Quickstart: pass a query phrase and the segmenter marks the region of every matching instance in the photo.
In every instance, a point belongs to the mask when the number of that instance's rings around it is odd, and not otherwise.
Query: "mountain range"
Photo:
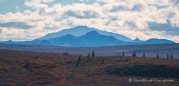
[[[99,34],[97,31],[90,31],[92,32],[88,32],[84,35],[77,37],[70,34],[65,35],[60,37],[53,38],[44,40],[34,40],[33,43],[35,45],[46,45],[61,46],[76,46],[80,47],[81,46],[86,47],[101,46],[111,46],[124,45],[126,42],[119,40],[112,36],[107,36]]]
[[[69,34],[70,34],[77,37],[84,35],[88,32],[95,31],[97,31],[99,34],[108,36],[112,36],[119,40],[128,42],[133,41],[131,39],[125,36],[115,33],[104,31],[93,28],[90,28],[86,26],[78,26],[73,28],[67,29],[65,29],[55,33],[51,33],[44,36],[38,39],[35,40],[45,40],[59,37]]]
[[[72,28],[63,30],[55,33],[51,33],[44,36],[40,38],[32,40],[33,41],[16,42],[10,41],[2,42],[4,43],[15,44],[32,45],[40,45],[57,46],[64,46],[81,47],[89,47],[106,46],[114,46],[129,45],[133,45],[150,44],[161,44],[172,43],[176,43],[174,42],[169,40],[163,39],[159,39],[153,38],[146,41],[141,41],[140,39],[136,38],[135,40],[131,40],[131,39],[122,35],[110,32],[102,31],[94,28],[90,28],[85,26],[79,26]]]

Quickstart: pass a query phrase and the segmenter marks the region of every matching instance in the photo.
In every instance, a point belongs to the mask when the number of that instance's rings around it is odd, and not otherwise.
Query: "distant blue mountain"
[[[142,43],[145,44],[161,44],[172,43],[176,43],[170,40],[164,39],[162,39],[153,38],[148,40]]]
[[[134,43],[142,43],[144,41],[142,41],[138,38],[136,38],[136,39],[131,42]]]
[[[39,45],[44,45],[48,44],[46,45],[50,44],[54,46],[69,46],[84,47],[88,47],[103,46],[116,46],[123,45],[127,42],[121,41],[112,36],[107,36],[99,34],[97,31],[92,31],[87,33],[86,34],[79,37],[74,36],[70,34],[68,34],[60,37],[44,40],[34,40],[34,43],[32,44]]]
[[[40,45],[57,46],[64,46],[81,47],[90,47],[107,46],[113,46],[130,45],[134,45],[151,44],[161,44],[176,43],[174,42],[169,40],[163,39],[159,39],[153,38],[146,41],[141,41],[141,40],[137,38],[134,40],[132,40],[122,35],[114,33],[98,30],[93,28],[89,28],[85,26],[79,26],[77,27],[63,30],[56,33],[54,33],[48,34],[38,39],[36,39],[32,41],[17,42],[9,41],[0,42],[0,43],[13,44],[33,45]]]
[[[108,36],[102,35],[95,31],[93,31],[86,33],[86,34],[81,36],[80,38],[83,40],[86,40],[84,41],[92,46],[114,46],[119,45],[123,45],[126,43],[123,41],[121,41],[112,36]]]
[[[51,33],[44,36],[38,39],[35,40],[45,40],[59,37],[69,34],[73,35],[74,36],[79,37],[86,34],[88,32],[93,31],[97,31],[99,34],[108,36],[112,36],[119,40],[129,42],[133,41],[131,39],[122,35],[115,33],[104,31],[93,28],[90,28],[86,26],[78,26],[73,28],[67,29],[65,29],[55,33]]]
[[[170,40],[165,39],[161,39],[153,38],[146,41],[141,41],[141,40],[137,38],[130,43],[135,44],[163,44],[176,43]]]

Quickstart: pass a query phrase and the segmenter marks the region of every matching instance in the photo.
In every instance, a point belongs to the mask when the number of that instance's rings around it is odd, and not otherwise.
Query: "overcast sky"
[[[0,41],[9,40],[19,41],[30,40],[43,36],[46,34],[59,31],[60,30],[77,26],[84,25],[102,30],[113,32],[124,35],[132,39],[138,38],[142,40],[146,40],[150,38],[154,38],[167,39],[172,40],[179,43],[179,0],[57,0],[0,0]]]

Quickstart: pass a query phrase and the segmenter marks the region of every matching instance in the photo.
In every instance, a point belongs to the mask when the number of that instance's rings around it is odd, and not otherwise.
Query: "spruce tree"
[[[90,53],[88,53],[87,57],[90,57]]]
[[[136,57],[136,52],[134,50],[133,57]]]
[[[173,55],[171,53],[171,59],[173,59]]]
[[[120,54],[119,52],[119,56],[120,58]]]
[[[104,58],[101,63],[102,64],[104,64]]]
[[[87,61],[88,61],[90,57],[90,53],[88,53],[87,57]]]
[[[145,53],[144,52],[143,57],[145,57]]]
[[[134,56],[134,53],[132,51],[132,56]]]
[[[81,60],[81,56],[79,56],[77,61],[76,66],[78,66]]]
[[[92,57],[95,57],[95,54],[93,50],[92,55]]]
[[[124,51],[123,54],[122,56],[124,56]]]
[[[159,58],[159,54],[157,54],[157,58]]]
[[[167,53],[167,59],[169,59],[169,55]]]

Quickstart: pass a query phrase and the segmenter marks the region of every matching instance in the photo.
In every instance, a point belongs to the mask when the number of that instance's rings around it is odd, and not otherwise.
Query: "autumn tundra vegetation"
[[[156,53],[156,58],[146,57],[145,54],[138,56],[137,52],[134,51],[131,56],[126,56],[124,51],[115,56],[96,56],[94,51],[92,51],[86,55],[74,55],[67,52],[61,53],[53,53],[35,52],[31,52],[11,50],[0,50],[0,86],[140,86],[138,85],[147,86],[179,86],[179,60],[173,58],[173,54],[167,54],[166,58],[162,58]],[[171,80],[171,82],[154,82],[156,81],[150,82],[138,82],[130,81],[131,79],[148,80],[154,79],[161,80]]]

